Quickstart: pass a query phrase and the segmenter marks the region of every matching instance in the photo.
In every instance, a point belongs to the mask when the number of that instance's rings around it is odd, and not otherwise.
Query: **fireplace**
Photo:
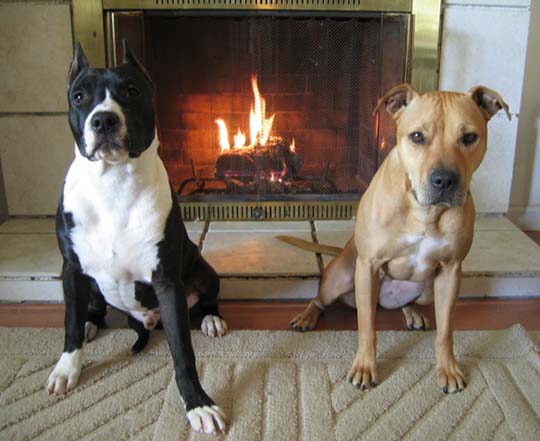
[[[391,130],[380,131],[372,111],[382,90],[407,79],[407,16],[318,17],[292,16],[287,17],[238,15],[227,17],[212,15],[179,16],[160,13],[146,13],[141,17],[130,14],[114,16],[116,41],[136,35],[132,42],[142,41],[144,45],[140,53],[155,83],[161,154],[173,185],[181,199],[187,202],[208,200],[227,201],[243,198],[263,200],[294,200],[299,196],[312,200],[344,198],[359,199],[391,144]],[[133,28],[139,28],[144,34],[141,38]]]
[[[415,59],[413,48],[420,14],[414,14],[410,1],[352,2],[333,0],[284,3],[235,1],[230,2],[154,1],[103,1],[102,15],[109,66],[121,61],[121,40],[126,37],[132,49],[145,64],[154,80],[160,153],[187,219],[295,219],[350,218],[360,197],[393,144],[393,124],[386,115],[373,115],[373,108],[383,92],[399,82],[410,81]],[[416,54],[418,72],[423,67]],[[79,8],[74,1],[74,19]]]

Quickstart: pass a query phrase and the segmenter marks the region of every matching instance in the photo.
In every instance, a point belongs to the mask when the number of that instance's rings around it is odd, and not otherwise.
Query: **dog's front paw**
[[[347,380],[357,388],[364,390],[375,387],[378,383],[378,375],[376,365],[375,357],[370,357],[366,355],[357,354],[352,366],[352,367],[347,376]]]
[[[78,383],[81,370],[81,350],[76,350],[71,353],[64,352],[47,380],[47,391],[51,394],[62,394],[74,388]]]
[[[220,337],[226,334],[228,329],[226,323],[223,319],[218,316],[207,314],[203,319],[201,323],[201,330],[204,334],[208,336],[213,337],[219,336]]]
[[[213,434],[223,433],[226,429],[227,425],[226,422],[226,418],[222,410],[218,406],[214,405],[212,406],[204,406],[195,408],[187,412],[187,417],[193,430],[200,433]]]
[[[437,373],[437,381],[438,385],[444,393],[452,393],[461,392],[465,388],[466,384],[464,380],[464,375],[456,361],[452,360],[444,365],[437,366],[436,375]]]

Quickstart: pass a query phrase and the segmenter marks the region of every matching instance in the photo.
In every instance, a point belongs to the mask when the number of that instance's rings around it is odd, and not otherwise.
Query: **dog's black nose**
[[[439,169],[432,172],[430,176],[430,182],[433,188],[441,192],[450,192],[455,190],[459,182],[459,176],[455,171],[442,169]]]
[[[92,130],[96,133],[102,134],[106,134],[111,133],[117,130],[120,124],[120,120],[119,116],[115,113],[111,112],[96,112],[93,116],[90,123]]]

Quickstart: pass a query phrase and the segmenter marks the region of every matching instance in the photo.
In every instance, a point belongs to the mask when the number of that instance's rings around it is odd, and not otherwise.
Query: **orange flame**
[[[252,88],[254,97],[254,101],[250,111],[250,144],[246,147],[246,136],[239,128],[236,135],[233,136],[235,149],[252,148],[258,145],[263,146],[266,144],[270,136],[275,114],[266,119],[266,100],[261,94],[258,87],[257,76],[253,75],[251,79]],[[226,151],[230,150],[230,146],[227,125],[223,119],[218,119],[214,121],[219,126],[219,142],[222,153]]]
[[[245,134],[238,129],[238,130],[237,134],[234,137],[234,148],[237,149],[241,149],[243,148],[245,144],[246,138]]]
[[[228,138],[228,132],[227,127],[224,120],[222,119],[216,119],[215,122],[218,125],[219,129],[219,141],[222,153],[230,149],[230,146]]]
[[[266,100],[261,94],[258,87],[257,76],[253,75],[251,79],[254,98],[254,104],[250,112],[250,134],[251,146],[259,144],[264,147],[269,138],[275,115],[272,115],[270,118],[266,119]]]
[[[290,151],[294,153],[296,150],[295,139],[293,138],[291,143],[290,146]]]
[[[279,173],[272,170],[270,173],[270,181],[273,182],[279,182],[279,183],[283,182],[282,177],[283,173]]]

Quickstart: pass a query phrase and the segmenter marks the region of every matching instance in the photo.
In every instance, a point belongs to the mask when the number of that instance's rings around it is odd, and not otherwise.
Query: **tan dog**
[[[327,268],[322,278],[317,296],[302,313],[291,321],[291,326],[298,330],[313,329],[324,307],[354,291],[358,322],[358,350],[347,380],[363,390],[377,384],[375,314],[377,302],[396,293],[396,282],[419,303],[429,303],[434,297],[437,328],[436,340],[437,382],[444,392],[459,392],[465,387],[464,376],[455,359],[453,348],[453,311],[460,287],[462,261],[469,251],[473,237],[475,210],[469,188],[473,172],[478,168],[486,151],[487,121],[502,108],[510,118],[508,107],[498,93],[482,86],[473,87],[467,94],[444,92],[418,93],[405,83],[392,89],[378,102],[375,113],[383,104],[396,122],[397,128],[396,145],[380,167],[359,203],[353,237]],[[410,306],[405,306],[404,313],[423,322]],[[403,304],[413,300],[406,298]]]

